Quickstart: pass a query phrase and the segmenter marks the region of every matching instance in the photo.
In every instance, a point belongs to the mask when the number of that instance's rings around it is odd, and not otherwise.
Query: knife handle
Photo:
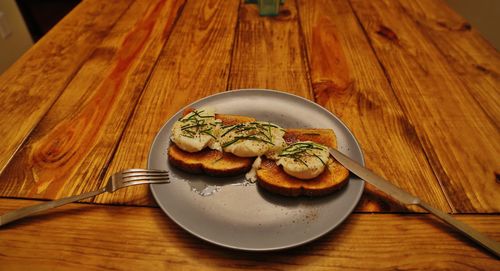
[[[494,240],[486,236],[475,230],[466,224],[462,222],[457,220],[450,215],[442,211],[431,206],[424,202],[420,202],[418,205],[424,209],[428,211],[447,223],[459,231],[463,233],[468,237],[482,246],[494,254],[498,259],[500,256],[500,244]]]

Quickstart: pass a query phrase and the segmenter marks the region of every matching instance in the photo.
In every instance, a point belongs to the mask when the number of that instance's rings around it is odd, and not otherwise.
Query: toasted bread
[[[192,173],[204,173],[208,175],[221,177],[228,176],[238,175],[249,171],[255,158],[245,158],[236,156],[230,153],[222,152],[206,148],[200,152],[190,153],[182,150],[173,144],[170,144],[168,151],[168,158],[170,163],[174,166],[184,171]],[[245,122],[251,122],[256,120],[250,117],[221,114],[216,114],[214,118],[221,120],[224,125],[232,125]],[[191,111],[185,111],[185,115]]]
[[[259,185],[266,190],[279,194],[287,196],[298,196],[302,195],[313,196],[320,196],[328,194],[343,187],[348,181],[349,171],[335,160],[330,157],[327,164],[328,168],[316,178],[309,180],[302,180],[291,176],[285,173],[283,169],[271,160],[263,159],[261,165],[256,174]],[[335,135],[331,129],[286,129],[285,141],[289,144],[299,141],[312,141],[332,148],[336,148],[336,140]]]

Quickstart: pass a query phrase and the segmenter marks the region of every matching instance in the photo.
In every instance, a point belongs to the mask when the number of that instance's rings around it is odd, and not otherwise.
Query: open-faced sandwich
[[[168,159],[172,165],[184,171],[192,173],[201,173],[214,176],[230,176],[246,173],[247,181],[257,181],[258,185],[271,192],[287,196],[297,196],[302,195],[315,196],[326,195],[342,187],[348,180],[349,171],[329,155],[328,147],[336,148],[336,138],[332,129],[284,129],[275,124],[254,119],[250,117],[232,115],[216,114],[213,108],[200,108],[186,111],[183,117],[178,120],[173,126],[170,145],[168,151]]]

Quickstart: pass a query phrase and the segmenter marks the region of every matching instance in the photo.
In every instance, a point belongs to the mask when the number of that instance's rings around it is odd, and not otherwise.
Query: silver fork
[[[144,184],[154,184],[169,183],[169,176],[167,171],[146,169],[129,169],[114,174],[109,178],[106,186],[101,188],[98,190],[85,193],[39,204],[22,208],[12,211],[0,216],[0,226],[2,226],[9,223],[45,210],[61,206],[73,202],[81,200],[101,194],[105,192],[111,193],[122,188],[135,185]]]

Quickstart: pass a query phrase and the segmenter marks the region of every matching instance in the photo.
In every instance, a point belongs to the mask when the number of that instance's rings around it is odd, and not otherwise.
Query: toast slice
[[[315,178],[310,180],[302,180],[286,174],[284,170],[273,161],[268,159],[264,159],[256,173],[258,185],[268,191],[286,196],[298,196],[302,195],[311,196],[320,196],[328,194],[343,187],[348,182],[349,171],[334,159],[330,157],[325,171]],[[286,129],[285,140],[288,144],[294,143],[300,141],[312,141],[332,148],[336,148],[336,138],[332,129]]]
[[[191,153],[182,150],[172,143],[171,143],[168,149],[168,158],[170,163],[174,166],[184,171],[192,173],[204,173],[208,175],[221,177],[238,175],[249,171],[255,158],[249,158],[239,157],[227,152],[222,152],[206,148],[199,152]],[[250,117],[222,114],[216,114],[214,118],[221,120],[224,125],[232,125],[240,123],[256,121],[255,119]],[[185,115],[191,111],[187,111],[183,114]]]

